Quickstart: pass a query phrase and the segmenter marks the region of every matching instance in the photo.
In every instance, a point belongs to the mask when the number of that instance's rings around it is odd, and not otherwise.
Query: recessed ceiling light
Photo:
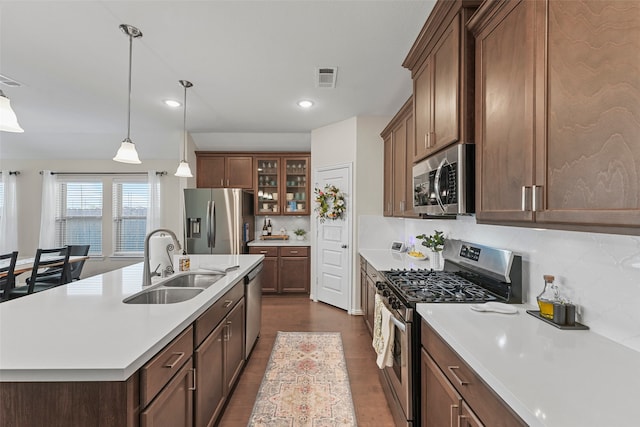
[[[182,105],[180,102],[173,100],[164,100],[163,102],[168,106],[174,108],[176,108]]]
[[[302,108],[307,109],[313,106],[314,104],[312,101],[308,100],[301,100],[299,101],[298,101],[297,105]]]

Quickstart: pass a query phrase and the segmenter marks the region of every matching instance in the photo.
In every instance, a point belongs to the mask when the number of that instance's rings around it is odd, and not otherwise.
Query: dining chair
[[[17,251],[13,251],[15,252],[0,255],[0,302],[8,300],[10,290],[15,287],[15,276],[14,274],[18,253]],[[8,260],[6,267],[3,261],[5,261]]]
[[[76,262],[70,263],[70,277],[71,281],[79,280],[85,261],[86,260],[82,260]],[[70,256],[87,256],[90,249],[90,245],[69,245]]]
[[[42,249],[38,249],[35,258],[31,275],[26,281],[26,286],[15,287],[9,293],[9,299],[17,298],[26,295],[46,290],[70,282],[69,259],[69,251],[68,247],[60,247],[62,248]],[[51,258],[47,257],[43,259],[42,255],[59,255]],[[38,277],[47,278],[47,281],[38,281]],[[44,272],[38,272],[42,269],[50,269],[55,267],[55,270],[47,270]]]

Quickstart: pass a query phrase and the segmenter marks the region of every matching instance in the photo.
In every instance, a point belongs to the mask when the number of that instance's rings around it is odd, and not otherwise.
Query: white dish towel
[[[376,293],[375,300],[373,335],[373,340],[372,344],[377,355],[376,363],[381,370],[388,366],[393,366],[393,348],[395,327],[392,321],[392,314],[386,307],[382,301],[380,296]]]

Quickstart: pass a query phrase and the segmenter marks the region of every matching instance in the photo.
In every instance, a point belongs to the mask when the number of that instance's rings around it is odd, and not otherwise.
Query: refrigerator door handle
[[[206,221],[207,227],[207,246],[211,248],[211,230],[212,232],[211,223],[211,206],[212,202],[210,199],[207,203]]]
[[[212,211],[211,218],[212,239],[209,246],[215,248],[216,244],[217,225],[216,216],[216,212],[215,201],[211,201],[211,213]]]

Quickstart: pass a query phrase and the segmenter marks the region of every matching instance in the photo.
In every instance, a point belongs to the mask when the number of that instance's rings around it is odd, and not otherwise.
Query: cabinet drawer
[[[198,347],[230,311],[235,305],[244,295],[244,285],[242,281],[237,284],[218,300],[204,313],[195,321],[195,347]]]
[[[422,321],[421,338],[422,345],[437,364],[440,369],[485,425],[498,427],[527,426],[496,393],[488,386],[482,380],[449,346],[427,323]]]
[[[308,256],[308,247],[280,247],[280,256],[283,257],[304,257]]]
[[[367,274],[374,283],[382,279],[381,278],[381,277],[377,271],[371,265],[367,263],[366,270]]]
[[[140,387],[141,393],[142,407],[146,406],[181,368],[190,358],[193,351],[193,329],[190,325],[183,333],[176,338],[159,353],[154,358],[141,368],[141,382]]]
[[[249,253],[252,254],[262,254],[266,257],[277,257],[278,255],[278,247],[274,246],[266,246],[262,247],[253,246],[249,247]]]

